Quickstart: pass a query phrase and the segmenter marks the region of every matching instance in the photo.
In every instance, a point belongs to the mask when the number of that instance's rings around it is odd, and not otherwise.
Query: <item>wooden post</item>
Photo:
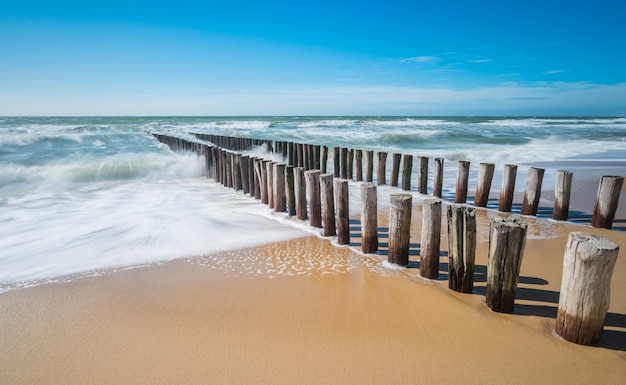
[[[528,171],[525,194],[524,197],[521,212],[522,215],[536,215],[538,208],[541,192],[542,181],[545,169],[532,167]]]
[[[341,179],[347,179],[347,173],[348,165],[347,167],[348,155],[348,149],[343,147],[340,150],[340,175]]]
[[[499,203],[499,211],[504,212],[510,212],[512,208],[512,204],[514,195],[515,182],[516,182],[517,165],[505,165],[503,171],[502,186],[500,194]]]
[[[362,154],[362,150],[355,150],[355,160],[356,164],[355,168],[356,172],[356,181],[363,181]]]
[[[418,156],[418,192],[422,194],[428,194],[428,164],[429,158],[424,156]]]
[[[328,148],[327,146],[323,146],[321,150],[321,173],[323,174],[327,173],[328,152]]]
[[[388,238],[388,262],[402,266],[408,266],[409,260],[409,243],[411,222],[412,210],[412,195],[407,193],[390,194],[389,240]]]
[[[290,165],[286,167],[285,180],[286,185],[287,189],[286,194],[286,200],[288,215],[293,217],[296,213],[295,194],[294,171],[294,167]]]
[[[468,188],[469,173],[470,165],[470,161],[458,161],[457,170],[456,192],[455,195],[455,203],[466,203]]]
[[[478,175],[478,180],[476,189],[474,202],[475,206],[480,207],[486,207],[487,205],[495,167],[495,163],[480,163]]]
[[[378,251],[377,205],[377,186],[369,182],[361,184],[361,229],[362,251],[364,253],[374,253]]]
[[[270,162],[267,160],[261,160],[259,163],[260,170],[261,190],[261,200],[263,204],[268,204],[269,200],[268,184],[267,165]]]
[[[260,160],[259,158],[255,158],[251,160],[253,161],[253,166],[254,172],[253,170],[254,178],[254,196],[255,200],[262,200],[261,185],[262,185],[261,180],[260,168],[259,163],[260,165]]]
[[[402,182],[402,189],[407,191],[411,191],[411,184],[412,164],[413,156],[409,154],[405,154],[403,157],[403,161]]]
[[[336,179],[334,180],[335,204],[337,215],[338,243],[342,245],[350,244],[350,236],[349,217],[350,213],[349,208],[349,201],[348,180]]]
[[[573,232],[569,235],[564,256],[563,272],[555,331],[558,335],[571,342],[584,345],[593,345],[601,340],[605,318],[609,307],[610,297],[610,284],[615,264],[619,251],[619,245],[602,236],[578,232]]]
[[[354,152],[353,148],[348,150],[347,169],[347,179],[351,180],[353,179],[354,157]]]
[[[420,255],[420,276],[430,279],[436,279],[439,274],[440,248],[441,228],[442,203],[440,199],[432,198],[423,200],[422,211],[422,223],[421,232]]]
[[[464,293],[471,293],[473,290],[474,268],[476,241],[476,229],[475,208],[461,205],[447,205],[449,264],[448,270],[449,278],[449,288],[456,291]]]
[[[303,144],[301,143],[297,143],[296,145],[297,165],[300,167],[304,167],[305,163],[304,162],[304,155]]]
[[[285,179],[285,172],[286,164],[274,164],[274,168],[273,172],[274,176],[274,183],[273,187],[274,193],[274,211],[280,213],[285,212],[286,208]]]
[[[290,166],[295,166],[295,157],[296,159],[294,152],[294,144],[293,142],[289,142],[288,145],[288,162]]]
[[[318,170],[322,169],[321,168],[321,146],[319,145],[315,145],[313,146],[314,164],[314,168]]]
[[[334,147],[333,150],[333,163],[334,165],[333,174],[335,178],[339,178],[340,176],[340,168],[341,170],[340,161],[341,157],[340,154],[341,148],[339,147]]]
[[[392,169],[390,182],[391,186],[396,187],[398,187],[399,174],[400,168],[400,164],[402,155],[397,153],[393,153],[392,164]]]
[[[386,185],[386,167],[387,153],[385,152],[378,152],[378,158],[377,179],[377,185]]]
[[[295,192],[296,214],[297,219],[302,220],[307,220],[307,212],[306,189],[306,181],[304,175],[304,167],[298,167],[294,168],[295,184]]]
[[[274,208],[274,166],[275,162],[269,161],[266,163],[267,171],[267,180],[268,200],[268,204],[269,208]]]
[[[250,191],[249,186],[248,163],[249,157],[247,156],[241,156],[239,160],[239,165],[240,169],[242,186],[243,192],[244,194],[248,194]]]
[[[444,158],[434,158],[434,179],[433,192],[433,196],[441,198],[442,196],[443,175],[444,169]]]
[[[371,183],[373,182],[373,174],[374,156],[374,152],[372,151],[366,151],[366,182]]]
[[[323,236],[332,236],[336,235],[335,212],[333,186],[333,174],[322,174],[319,176],[321,193],[321,204],[323,219]]]
[[[320,174],[319,170],[310,170],[305,172],[305,175],[307,187],[307,194],[309,198],[309,215],[310,225],[313,227],[322,228],[321,207],[320,187],[319,176]]]
[[[571,187],[573,175],[571,171],[558,170],[555,177],[555,195],[553,211],[553,220],[567,221],[568,219],[570,201],[571,191]]]
[[[527,224],[518,218],[506,217],[496,217],[491,219],[490,225],[486,295],[486,302],[490,309],[496,312],[507,313],[513,313],[516,292],[527,232]]]
[[[620,193],[622,188],[624,178],[619,176],[603,176],[600,183],[594,208],[592,219],[592,227],[605,228],[611,229],[616,211],[618,206]]]

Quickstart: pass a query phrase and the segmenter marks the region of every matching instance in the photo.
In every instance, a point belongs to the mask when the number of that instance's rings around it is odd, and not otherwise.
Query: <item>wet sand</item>
[[[410,268],[402,270],[389,269],[383,262],[385,256],[362,256],[349,248],[332,246],[330,240],[311,237],[258,247],[106,273],[101,276],[14,290],[0,295],[0,379],[6,384],[158,384],[343,383],[347,384],[418,383],[517,384],[589,383],[622,384],[626,376],[626,258],[620,254],[613,276],[610,308],[603,339],[597,347],[578,346],[553,336],[565,241],[570,231],[585,231],[602,234],[626,247],[626,232],[601,230],[531,218],[516,303],[515,315],[492,313],[484,303],[488,219],[500,213],[478,209],[478,243],[474,294],[459,294],[448,290],[445,271],[447,259],[442,257],[439,281],[427,281],[419,278],[417,245],[412,246]],[[420,206],[414,206],[412,241],[419,240]]]

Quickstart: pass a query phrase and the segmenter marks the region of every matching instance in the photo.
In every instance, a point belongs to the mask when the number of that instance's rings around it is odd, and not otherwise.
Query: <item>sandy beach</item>
[[[409,269],[398,270],[387,267],[382,256],[362,256],[352,248],[333,246],[330,240],[313,236],[269,245],[105,273],[99,276],[15,290],[0,295],[0,361],[2,384],[134,384],[365,383],[466,383],[470,384],[585,383],[621,384],[626,376],[626,260],[619,256],[612,281],[611,304],[601,344],[591,347],[575,345],[553,335],[565,242],[569,231],[586,231],[604,235],[625,247],[625,232],[594,229],[528,217],[529,229],[514,314],[494,314],[484,303],[488,220],[499,213],[480,209],[477,216],[478,238],[474,294],[458,294],[447,289],[446,258],[442,258],[439,280],[429,281],[419,278],[417,250],[413,247]],[[420,205],[414,206],[412,239],[419,239]]]

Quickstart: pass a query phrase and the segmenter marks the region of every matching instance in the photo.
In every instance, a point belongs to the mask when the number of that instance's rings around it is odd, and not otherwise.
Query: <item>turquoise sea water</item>
[[[161,133],[192,138],[191,132],[291,141],[429,156],[445,158],[446,166],[444,186],[450,194],[454,187],[457,160],[472,161],[470,179],[475,178],[479,162],[495,162],[499,171],[504,164],[519,164],[517,191],[523,190],[526,169],[532,164],[547,168],[544,189],[551,189],[555,169],[571,169],[576,183],[598,179],[602,175],[626,175],[626,118],[499,118],[477,117],[452,118],[394,117],[215,117],[208,118],[124,117],[0,117],[0,284],[6,289],[33,280],[45,280],[64,275],[117,266],[127,266],[235,248],[304,235],[306,228],[280,224],[271,213],[255,201],[210,182],[203,175],[202,162],[193,154],[175,154],[154,139],[151,133]],[[494,177],[493,189],[499,189],[499,172]]]

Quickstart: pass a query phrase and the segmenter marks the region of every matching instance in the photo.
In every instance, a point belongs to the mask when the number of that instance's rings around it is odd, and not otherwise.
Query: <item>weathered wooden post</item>
[[[321,170],[321,146],[319,145],[315,145],[313,146],[314,160],[314,168],[318,170]]]
[[[455,203],[466,203],[468,188],[469,173],[470,165],[470,161],[458,161],[457,168],[457,179],[456,184]]]
[[[267,180],[268,200],[268,204],[269,208],[274,208],[274,166],[275,162],[269,161],[266,163],[267,171]]]
[[[262,196],[261,189],[262,182],[261,184],[261,177],[259,163],[260,165],[260,159],[258,158],[254,158],[253,160],[252,158],[252,163],[254,179],[254,196],[255,200],[261,200]]]
[[[578,232],[571,232],[568,238],[564,258],[563,272],[555,331],[558,335],[571,342],[584,345],[593,345],[600,341],[602,336],[604,323],[610,301],[610,284],[619,249],[618,244],[602,236]]]
[[[425,156],[418,156],[418,192],[422,194],[427,194],[428,190],[428,164],[429,158]]]
[[[362,165],[363,167],[362,160],[362,150],[355,150],[355,160],[356,164],[355,168],[356,172],[356,181],[363,181],[363,170]]]
[[[340,147],[334,147],[333,150],[333,160],[334,168],[333,173],[335,178],[339,178],[340,176],[340,171],[341,167],[340,162],[341,157],[340,153],[341,149]]]
[[[386,185],[386,167],[387,153],[385,152],[378,152],[378,158],[377,179],[377,185]]]
[[[476,229],[475,208],[461,205],[447,205],[449,264],[448,270],[449,278],[449,288],[456,291],[464,293],[471,293],[473,290],[474,268],[476,241]]]
[[[486,302],[491,310],[503,313],[513,313],[514,304],[527,232],[527,224],[518,218],[506,217],[494,217],[490,223],[489,242],[486,295]]]
[[[294,153],[295,148],[294,143],[295,142],[289,142],[288,145],[288,162],[290,166],[295,166],[295,163],[296,157]]]
[[[398,187],[399,173],[400,169],[400,165],[402,154],[394,153],[392,159],[392,169],[390,181],[391,186],[396,187]]]
[[[307,194],[309,198],[309,215],[310,225],[313,227],[322,228],[321,207],[320,187],[319,176],[320,174],[319,170],[310,170],[305,172],[305,175],[307,187]]]
[[[323,174],[327,173],[328,153],[328,148],[327,146],[323,146],[321,150],[321,173]]]
[[[296,213],[295,194],[294,171],[294,166],[290,165],[286,167],[285,179],[285,183],[287,188],[286,195],[286,200],[288,215],[293,217]]]
[[[249,158],[248,156],[241,156],[240,158],[239,165],[241,174],[241,178],[243,193],[247,195],[250,191],[249,178],[248,172],[249,168],[248,164]]]
[[[337,215],[337,223],[338,243],[342,245],[348,244],[350,243],[349,210],[349,203],[348,180],[336,179],[334,180],[335,204]]]
[[[373,182],[374,155],[374,151],[366,151],[366,182],[371,183]]]
[[[433,192],[433,196],[441,198],[442,196],[443,175],[444,169],[444,158],[434,158],[434,179]]]
[[[510,212],[512,208],[512,204],[514,196],[514,191],[516,179],[517,169],[517,165],[505,165],[503,170],[502,181],[502,186],[499,199],[499,211],[504,212]]]
[[[371,183],[368,182],[361,184],[361,228],[362,250],[363,253],[374,253],[378,251],[377,205],[377,186]]]
[[[436,279],[439,274],[440,250],[441,226],[442,204],[441,199],[432,198],[423,200],[422,211],[422,223],[421,232],[420,255],[420,276],[430,279]]]
[[[298,220],[307,220],[307,212],[306,189],[306,182],[304,174],[304,167],[299,167],[295,168],[294,167],[295,185],[296,216]]]
[[[301,143],[297,143],[296,146],[297,159],[297,163],[299,167],[303,167],[305,166],[304,145]]]
[[[273,188],[274,192],[274,211],[281,213],[286,210],[285,176],[285,172],[286,164],[274,164],[274,168],[273,172],[274,176],[274,184]]]
[[[348,149],[344,147],[343,146],[340,150],[340,175],[341,179],[347,179],[347,173],[348,165],[347,167],[348,157]]]
[[[267,165],[270,162],[267,160],[261,160],[259,163],[260,170],[261,188],[261,200],[263,204],[268,204],[269,200],[268,182]]]
[[[354,171],[354,149],[349,149],[348,152],[348,159],[347,166],[348,164],[347,173],[347,179],[351,180],[353,179]]]
[[[402,266],[407,266],[409,262],[409,243],[411,222],[412,210],[412,195],[407,193],[390,194],[389,240],[388,245],[388,262]]]
[[[411,191],[411,184],[412,164],[413,156],[409,154],[405,154],[403,157],[403,161],[402,182],[402,189],[406,191]]]
[[[600,183],[594,208],[592,219],[592,227],[611,229],[618,204],[624,178],[620,176],[603,176]]]
[[[334,204],[333,181],[333,174],[322,174],[319,176],[321,193],[321,204],[323,220],[323,236],[332,236],[336,235],[335,210]]]
[[[475,206],[480,207],[486,207],[487,205],[495,167],[495,163],[480,163],[478,175],[478,178],[474,202]]]
[[[521,212],[522,215],[530,215],[534,216],[537,214],[541,192],[542,181],[545,169],[540,168],[530,167],[528,173],[525,192]]]
[[[558,170],[555,177],[555,197],[553,211],[553,219],[556,220],[564,221],[568,220],[572,179],[574,174],[570,171]]]

